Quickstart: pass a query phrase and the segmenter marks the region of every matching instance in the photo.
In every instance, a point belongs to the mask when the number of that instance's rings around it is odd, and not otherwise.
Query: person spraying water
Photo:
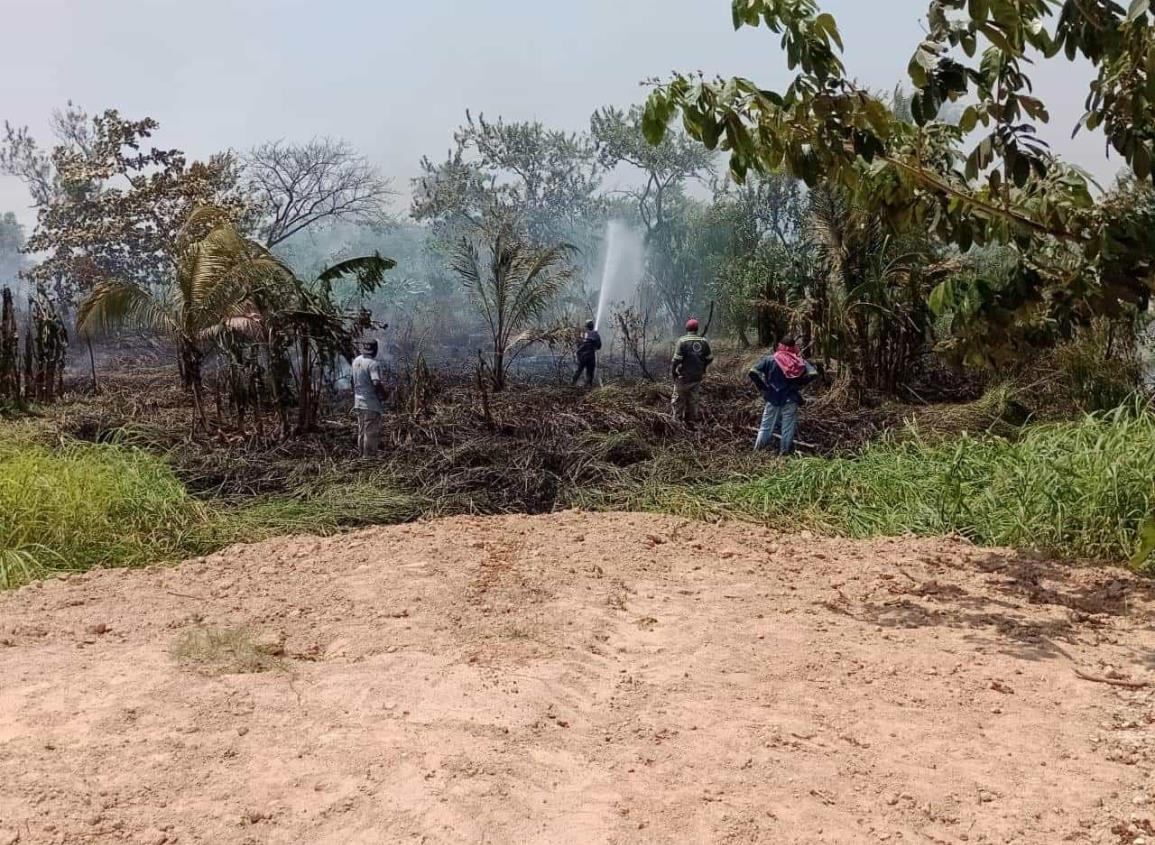
[[[577,359],[578,367],[573,377],[572,383],[576,386],[584,373],[587,381],[587,387],[592,388],[595,383],[597,363],[597,356],[602,347],[602,341],[594,320],[588,320],[585,325],[585,330],[577,347]]]

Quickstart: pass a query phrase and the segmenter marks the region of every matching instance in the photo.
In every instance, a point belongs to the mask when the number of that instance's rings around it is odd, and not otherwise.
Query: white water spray
[[[599,331],[604,330],[612,307],[616,305],[632,305],[644,271],[644,242],[642,236],[623,222],[614,220],[607,224],[604,246],[603,270],[595,323]]]

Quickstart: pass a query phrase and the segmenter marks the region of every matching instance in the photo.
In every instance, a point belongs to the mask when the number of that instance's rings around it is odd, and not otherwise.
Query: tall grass
[[[140,564],[198,550],[196,540],[209,520],[205,507],[190,497],[164,462],[131,449],[72,443],[56,449],[15,439],[0,444],[0,587],[11,587],[51,570],[74,570],[103,566]]]
[[[419,509],[413,499],[382,483],[334,484],[314,492],[302,491],[296,496],[225,508],[193,499],[163,459],[142,450],[119,444],[68,443],[56,449],[29,440],[14,429],[6,429],[0,442],[0,589],[11,588],[54,572],[146,564],[203,554],[234,542],[259,540],[278,534],[299,532],[332,533],[349,526],[402,521],[416,516]]]
[[[695,516],[710,514],[756,520],[785,528],[805,527],[844,536],[961,534],[980,544],[1033,548],[1068,557],[1127,560],[1136,552],[1144,525],[1155,513],[1155,416],[1147,409],[1130,407],[1076,421],[1027,427],[1017,439],[965,436],[946,442],[929,442],[918,438],[889,440],[872,445],[855,458],[802,460],[765,471],[757,476],[702,488],[649,487],[635,503],[646,508]]]

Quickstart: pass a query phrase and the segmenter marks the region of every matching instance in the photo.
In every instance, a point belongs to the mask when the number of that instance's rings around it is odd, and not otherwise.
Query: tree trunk
[[[494,348],[492,370],[492,380],[494,392],[500,392],[504,390],[505,386],[505,350],[499,342],[495,342]]]
[[[307,331],[301,331],[299,343],[300,357],[300,369],[298,405],[298,430],[302,435],[311,429],[312,381],[310,339]]]
[[[209,428],[203,402],[203,384],[202,373],[203,353],[187,340],[181,340],[179,353],[181,361],[181,368],[186,388],[192,392],[196,414],[203,428],[207,432]]]

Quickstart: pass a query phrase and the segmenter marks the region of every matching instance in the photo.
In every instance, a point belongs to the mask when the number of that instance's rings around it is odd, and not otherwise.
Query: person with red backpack
[[[760,451],[769,446],[773,439],[776,431],[780,429],[779,455],[786,456],[792,454],[797,425],[798,408],[803,404],[802,389],[817,377],[817,370],[800,355],[795,336],[787,335],[778,345],[776,351],[766,356],[751,369],[749,376],[762,395],[765,404],[762,422],[755,444],[755,451]]]

